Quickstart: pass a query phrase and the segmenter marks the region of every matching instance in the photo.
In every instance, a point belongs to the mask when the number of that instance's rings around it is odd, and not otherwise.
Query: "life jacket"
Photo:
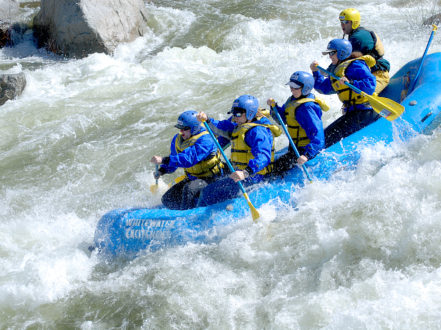
[[[254,127],[258,126],[262,126],[270,129],[274,137],[280,136],[282,132],[278,126],[269,124],[261,124],[257,122],[252,122],[250,123],[245,123],[236,127],[232,132],[231,147],[231,161],[234,167],[240,170],[244,170],[248,165],[249,161],[254,158],[250,148],[245,141],[245,135],[248,131]],[[275,139],[273,139],[272,147],[271,152],[271,163],[262,170],[257,173],[263,175],[270,173],[273,168],[275,149]]]
[[[307,98],[302,98],[300,99],[294,99],[289,102],[285,109],[285,115],[289,133],[294,143],[298,147],[303,147],[309,144],[310,140],[307,136],[305,129],[299,124],[296,118],[296,109],[302,104],[309,102],[313,102],[317,103],[321,107],[322,111],[329,111],[329,106],[325,102],[319,99]]]
[[[262,117],[259,118],[259,113],[262,116],[269,118],[271,117],[271,115],[270,110],[263,108],[259,108],[258,111],[258,115],[257,113],[256,117],[258,120]]]
[[[352,106],[358,104],[368,104],[369,101],[367,97],[357,93],[350,88],[344,84],[339,84],[340,88],[337,84],[338,80],[331,76],[330,77],[333,89],[336,91],[340,100],[344,105],[346,107]],[[350,66],[353,61],[357,60],[361,60],[365,62],[368,66],[370,68],[375,65],[376,61],[372,56],[368,55],[364,55],[355,59],[350,59],[345,61],[341,63],[336,67],[334,71],[335,75],[342,78],[345,74],[346,69]]]
[[[206,178],[214,176],[219,174],[224,166],[221,160],[219,151],[210,154],[208,157],[189,168],[184,168],[184,172],[189,175],[199,178]],[[198,139],[204,135],[208,134],[207,130],[200,133],[189,138],[185,140],[183,139],[181,134],[178,135],[175,142],[175,148],[177,153],[181,152],[187,148],[194,145]]]
[[[384,48],[383,44],[381,40],[378,36],[374,31],[368,30],[363,27],[360,27],[356,30],[365,30],[369,32],[374,42],[374,48],[367,54],[365,55],[371,55],[376,60],[378,60],[384,56]]]

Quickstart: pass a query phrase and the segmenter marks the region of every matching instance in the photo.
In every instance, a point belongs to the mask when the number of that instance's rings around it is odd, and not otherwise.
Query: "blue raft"
[[[192,242],[208,243],[213,241],[217,229],[243,218],[251,218],[250,211],[245,199],[241,197],[214,205],[187,210],[170,210],[162,207],[119,209],[110,211],[99,220],[95,233],[94,244],[100,255],[108,257],[133,257],[142,251],[151,251]],[[404,105],[405,111],[401,117],[392,122],[383,118],[332,146],[307,163],[308,171],[314,180],[326,180],[339,169],[352,169],[356,166],[360,156],[360,146],[368,146],[380,142],[388,144],[395,139],[406,140],[418,133],[429,133],[441,123],[441,53],[435,53],[426,57],[417,82],[408,96],[408,89],[417,72],[421,59],[413,60],[400,69],[391,79],[390,84],[381,95]],[[285,178],[261,185],[249,192],[250,199],[256,208],[268,203],[279,205],[293,205],[292,192],[296,189],[301,189],[306,180],[301,169],[296,167],[289,172]]]

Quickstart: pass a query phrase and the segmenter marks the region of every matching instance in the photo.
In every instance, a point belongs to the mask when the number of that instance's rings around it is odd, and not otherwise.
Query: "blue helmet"
[[[290,87],[297,88],[302,88],[302,95],[307,96],[312,90],[314,86],[314,79],[312,75],[312,74],[302,71],[297,71],[291,75],[290,80],[286,85],[289,85]]]
[[[333,51],[337,51],[337,57],[339,60],[343,60],[347,58],[351,55],[352,51],[352,46],[350,42],[348,40],[344,39],[334,39],[329,42],[327,46],[327,50],[321,53],[324,55],[328,54]]]
[[[184,112],[178,117],[177,124],[174,126],[179,129],[186,129],[190,128],[191,132],[191,136],[197,134],[202,130],[201,123],[196,119],[197,111],[193,110],[188,110]]]
[[[232,105],[231,111],[227,113],[232,113],[235,108],[240,108],[245,110],[246,112],[246,117],[249,121],[253,119],[256,115],[258,110],[259,104],[258,100],[254,96],[248,95],[241,95],[239,98],[235,99]]]

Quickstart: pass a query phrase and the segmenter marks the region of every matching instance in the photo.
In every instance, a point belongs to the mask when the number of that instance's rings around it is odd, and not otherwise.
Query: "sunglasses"
[[[347,24],[352,21],[344,20],[340,20],[341,24]]]
[[[330,56],[330,57],[336,54],[338,52],[336,51],[332,51],[327,54]]]
[[[242,108],[234,108],[232,111],[233,116],[236,117],[241,117],[245,112],[246,114],[246,110]]]
[[[182,127],[184,128],[180,128],[180,130],[184,131],[191,130],[191,128],[189,127]]]

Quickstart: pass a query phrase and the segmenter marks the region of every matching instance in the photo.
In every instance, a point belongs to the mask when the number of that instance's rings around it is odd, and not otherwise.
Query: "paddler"
[[[277,111],[283,122],[278,124],[287,124],[287,130],[299,153],[300,157],[297,158],[291,145],[289,145],[288,152],[277,159],[274,168],[274,173],[281,174],[290,169],[296,164],[302,165],[317,155],[325,147],[325,140],[322,119],[322,111],[326,111],[330,108],[324,102],[316,98],[312,91],[314,84],[314,79],[311,73],[300,71],[296,71],[291,75],[290,80],[285,84],[290,87],[291,95],[286,101],[283,106],[279,107],[273,98],[268,99],[267,103],[272,109],[271,113],[274,120],[278,123],[278,116],[272,111]]]
[[[272,124],[259,109],[259,102],[253,95],[243,95],[234,100],[231,109],[228,113],[232,115],[232,119],[219,121],[208,117],[204,112],[200,112],[197,117],[199,121],[206,121],[210,128],[216,135],[221,136],[231,141],[231,164],[236,170],[228,176],[218,180],[204,188],[200,195],[198,206],[204,206],[213,204],[237,197],[240,192],[240,186],[236,183],[240,180],[245,188],[268,179],[273,169],[274,155],[274,138],[281,134],[280,128]]]
[[[327,70],[335,74],[341,80],[338,80],[333,77],[324,77],[317,67],[318,61],[313,61],[310,66],[315,80],[314,87],[317,91],[323,94],[332,94],[337,93],[340,100],[343,103],[342,110],[343,115],[328,126],[325,130],[325,146],[326,148],[336,143],[342,139],[367,126],[377,120],[380,116],[374,110],[370,104],[368,98],[355,92],[343,82],[347,82],[369,95],[374,93],[376,85],[376,80],[370,69],[376,62],[372,56],[367,55],[354,59],[350,58],[352,47],[351,43],[345,39],[333,39],[328,44],[326,51],[322,52],[325,55],[329,55],[332,63]]]
[[[162,197],[162,202],[167,208],[183,210],[195,207],[201,190],[209,184],[213,182],[224,174],[224,165],[221,161],[220,153],[212,139],[206,130],[196,118],[197,112],[193,110],[187,110],[180,115],[175,126],[180,131],[172,138],[170,149],[170,155],[165,157],[155,155],[151,158],[151,162],[160,166],[158,171],[153,174],[156,179],[167,173],[173,173],[179,168],[183,168],[186,175],[185,179],[173,185]]]
[[[348,39],[352,46],[352,52],[351,57],[354,58],[360,57],[364,55],[371,55],[376,60],[376,64],[371,67],[371,71],[376,78],[376,87],[375,92],[378,94],[387,86],[390,80],[389,70],[390,72],[390,64],[387,60],[383,58],[384,52],[384,48],[381,40],[375,32],[366,29],[360,25],[361,21],[361,16],[359,10],[352,8],[347,8],[340,13],[339,18],[343,34],[343,39],[348,34]]]

